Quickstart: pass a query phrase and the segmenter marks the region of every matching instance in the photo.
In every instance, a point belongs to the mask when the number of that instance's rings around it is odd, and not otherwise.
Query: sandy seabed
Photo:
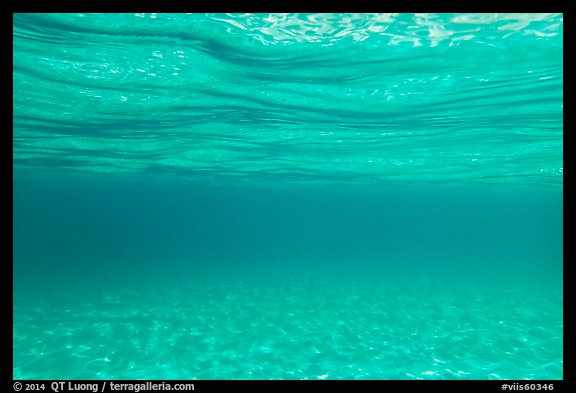
[[[384,280],[366,282],[351,280],[334,281],[308,278],[301,280],[209,280],[187,284],[110,288],[95,292],[63,292],[55,295],[19,294],[14,298],[14,379],[385,379],[563,379],[562,292],[535,288],[507,288],[421,280],[407,283]]]

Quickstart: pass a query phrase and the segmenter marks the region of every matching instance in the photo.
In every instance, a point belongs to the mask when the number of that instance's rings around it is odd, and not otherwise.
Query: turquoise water
[[[563,379],[563,217],[563,18],[562,14],[15,14],[13,21],[13,186],[14,279],[13,378],[23,379]]]

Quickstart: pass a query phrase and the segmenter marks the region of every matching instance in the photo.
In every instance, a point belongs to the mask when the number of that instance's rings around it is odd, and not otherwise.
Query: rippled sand
[[[398,379],[561,379],[563,370],[562,335],[562,293],[536,288],[515,289],[490,285],[473,287],[466,284],[419,280],[412,282],[345,280],[335,281],[310,278],[303,280],[206,281],[195,283],[101,291],[98,295],[63,291],[61,295],[42,296],[30,294],[14,296],[14,379]]]

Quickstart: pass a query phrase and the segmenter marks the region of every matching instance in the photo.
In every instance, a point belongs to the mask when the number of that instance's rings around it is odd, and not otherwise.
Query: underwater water
[[[563,26],[563,14],[13,14],[13,379],[563,379]]]

